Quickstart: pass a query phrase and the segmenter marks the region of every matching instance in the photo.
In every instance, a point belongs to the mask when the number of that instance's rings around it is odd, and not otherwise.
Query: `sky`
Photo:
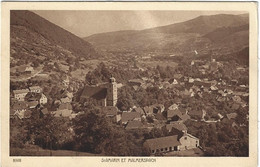
[[[186,21],[197,17],[201,15],[229,14],[242,14],[246,12],[238,11],[177,11],[73,11],[66,10],[68,11],[54,10],[50,11],[44,10],[39,10],[35,11],[31,11],[72,33],[80,37],[86,37],[95,34],[99,33],[115,31],[124,30],[139,30],[176,23]]]

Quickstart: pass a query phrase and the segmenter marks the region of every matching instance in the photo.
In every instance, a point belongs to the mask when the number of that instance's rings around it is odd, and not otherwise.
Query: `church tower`
[[[111,77],[110,79],[110,83],[108,84],[107,91],[107,106],[116,106],[117,100],[117,85],[116,81],[114,77]]]

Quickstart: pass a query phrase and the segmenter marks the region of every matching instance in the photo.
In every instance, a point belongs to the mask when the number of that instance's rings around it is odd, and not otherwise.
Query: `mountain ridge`
[[[85,41],[68,31],[62,28],[34,13],[30,11],[27,11],[23,10],[19,11],[15,10],[17,11],[11,11],[11,17],[10,21],[11,27],[11,31],[14,27],[18,27],[21,26],[26,28],[31,31],[36,33],[43,37],[50,42],[55,45],[58,45],[69,50],[75,55],[79,57],[83,57],[87,58],[90,57],[95,56],[98,54],[97,53],[91,44],[86,41]],[[15,34],[18,36],[21,34]],[[26,39],[26,36],[22,37]],[[26,32],[22,32],[20,33],[24,33]]]
[[[241,40],[237,44],[233,44],[231,50],[239,48],[246,47],[248,40],[246,36],[249,34],[249,27],[248,29],[249,19],[248,14],[238,15],[222,14],[217,15],[212,15],[200,16],[190,20],[173,24],[146,29],[142,30],[138,30],[116,31],[97,34],[92,35],[84,38],[83,39],[93,44],[95,47],[107,50],[120,50],[149,51],[156,51],[161,50],[172,52],[190,52],[194,49],[202,49],[203,45],[208,46],[214,46],[210,49],[214,49],[222,47],[226,45],[234,38],[238,35],[237,38]],[[217,36],[217,40],[212,39]],[[224,42],[221,38],[225,39]],[[192,48],[189,50],[186,48]],[[227,38],[230,37],[231,39]]]

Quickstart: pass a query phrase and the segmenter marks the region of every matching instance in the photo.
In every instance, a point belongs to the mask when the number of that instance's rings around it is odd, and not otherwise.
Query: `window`
[[[163,150],[163,148],[161,148],[161,153]]]
[[[165,151],[168,151],[168,148],[166,146]]]
[[[187,137],[184,137],[185,140],[187,140]]]
[[[155,153],[155,150],[152,150],[152,153]]]
[[[172,147],[169,147],[170,152],[172,149]]]

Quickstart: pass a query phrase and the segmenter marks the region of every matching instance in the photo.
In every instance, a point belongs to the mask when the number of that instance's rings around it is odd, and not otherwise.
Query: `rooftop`
[[[102,87],[90,86],[85,86],[85,87],[81,95],[81,98],[92,98],[98,100],[105,99],[107,95],[107,89]]]
[[[122,115],[122,120],[121,118],[122,122],[127,122],[132,120],[136,118],[140,118],[141,117],[140,113],[136,112],[123,112]]]
[[[132,120],[134,121],[131,121],[127,124],[126,129],[134,129],[142,127],[142,122],[137,120]]]
[[[178,140],[178,135],[173,135],[175,136],[170,136],[157,138],[151,139],[146,140],[145,143],[151,150],[159,149],[161,148],[172,147],[181,145],[181,144]]]
[[[18,94],[27,93],[29,92],[29,89],[19,89],[21,90],[15,90],[14,91],[13,90],[14,94]]]

